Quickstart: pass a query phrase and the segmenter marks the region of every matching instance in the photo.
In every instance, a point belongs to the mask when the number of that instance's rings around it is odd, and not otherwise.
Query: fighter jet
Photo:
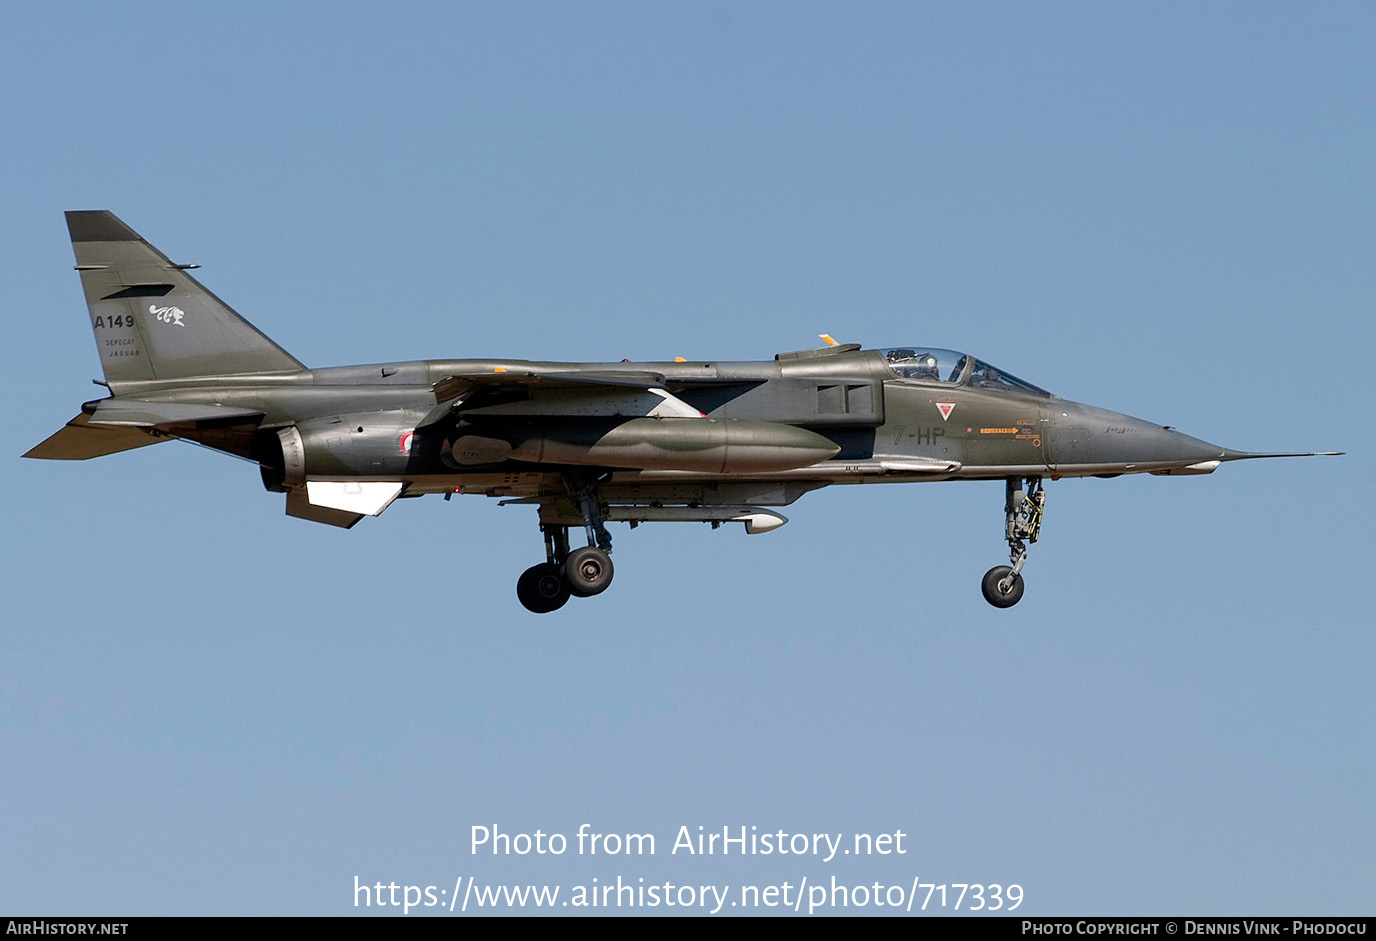
[[[989,604],[1006,609],[1022,599],[1027,548],[1042,530],[1046,479],[1131,474],[1200,475],[1236,460],[1316,454],[1249,453],[1224,448],[1138,418],[1068,401],[969,354],[914,344],[873,350],[836,342],[759,361],[562,363],[499,358],[417,361],[309,369],[200,284],[185,264],[175,264],[109,211],[73,211],[66,215],[108,395],[83,404],[79,414],[25,457],[78,461],[180,438],[258,463],[265,489],[284,494],[287,515],[344,529],[382,513],[398,498],[477,493],[536,508],[546,556],[517,579],[517,598],[530,612],[545,613],[606,590],[613,579],[609,522],[741,522],[748,534],[771,532],[788,521],[777,509],[828,485],[963,480],[1005,480],[1004,535],[1011,557],[983,575],[982,591]],[[574,547],[569,534],[580,529],[587,544]]]

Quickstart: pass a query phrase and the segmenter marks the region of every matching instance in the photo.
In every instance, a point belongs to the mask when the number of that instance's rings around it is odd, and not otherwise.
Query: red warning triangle
[[[944,422],[948,419],[954,408],[954,402],[935,402],[936,406],[940,412]]]

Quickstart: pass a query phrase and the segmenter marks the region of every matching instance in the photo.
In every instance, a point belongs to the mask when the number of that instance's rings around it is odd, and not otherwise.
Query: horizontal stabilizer
[[[110,398],[98,401],[89,420],[95,425],[118,425],[142,427],[157,427],[181,424],[236,424],[255,423],[264,416],[262,411],[209,404],[162,402]]]
[[[70,420],[63,428],[23,455],[28,458],[55,460],[84,460],[159,443],[169,439],[152,436],[137,427],[90,424],[91,416],[83,413]]]

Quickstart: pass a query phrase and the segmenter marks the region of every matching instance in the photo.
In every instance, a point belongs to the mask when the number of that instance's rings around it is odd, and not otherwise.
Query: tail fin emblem
[[[183,318],[185,313],[179,308],[175,306],[158,307],[151,305],[149,307],[149,313],[155,315],[157,320],[161,322],[184,326]]]

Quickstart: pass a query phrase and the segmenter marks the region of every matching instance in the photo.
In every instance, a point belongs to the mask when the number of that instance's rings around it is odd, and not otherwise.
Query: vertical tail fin
[[[292,371],[306,368],[188,274],[187,266],[176,265],[109,211],[68,211],[66,217],[105,377],[109,381],[167,379],[224,374]]]

